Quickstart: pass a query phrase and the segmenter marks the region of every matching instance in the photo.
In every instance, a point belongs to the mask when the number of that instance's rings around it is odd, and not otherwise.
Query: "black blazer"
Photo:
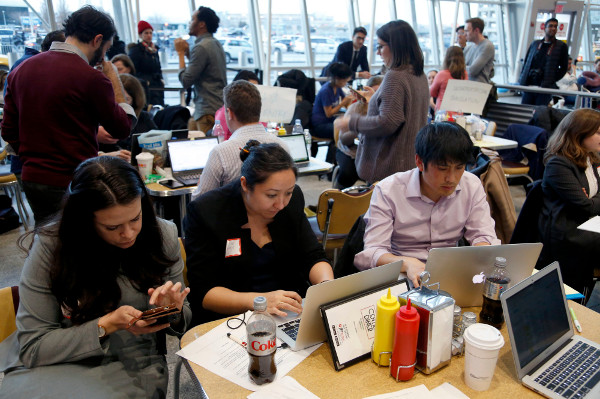
[[[355,62],[351,65],[353,50],[353,41],[348,41],[339,45],[337,49],[336,53],[333,59],[322,71],[321,76],[327,76],[327,72],[332,63],[339,62],[344,63],[350,67],[354,74],[357,70],[359,65],[362,71],[369,71],[369,66],[367,56],[367,47],[365,46],[361,47],[358,55],[354,61]]]
[[[185,242],[189,285],[192,291],[188,299],[193,309],[194,319],[192,325],[225,316],[202,309],[202,302],[207,292],[214,287],[221,286],[239,292],[246,292],[250,290],[248,281],[252,275],[252,246],[250,230],[240,228],[248,222],[247,213],[242,199],[241,184],[238,180],[227,185],[204,194],[189,204],[184,223],[186,235]],[[309,273],[314,264],[321,261],[328,262],[323,251],[316,238],[304,213],[304,199],[301,189],[296,185],[289,204],[275,216],[274,221],[268,226],[275,252],[277,268],[274,273],[279,285],[279,289],[295,291],[304,297],[309,284]],[[225,257],[227,240],[240,238],[242,255],[238,256]]]

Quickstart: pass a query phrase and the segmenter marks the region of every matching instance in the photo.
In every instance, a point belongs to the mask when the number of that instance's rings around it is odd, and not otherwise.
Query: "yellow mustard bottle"
[[[393,345],[395,322],[395,316],[400,307],[400,305],[396,297],[391,294],[391,290],[389,288],[386,296],[385,294],[378,300],[377,305],[375,325],[375,335],[372,352],[372,360],[380,366],[388,366],[390,362]]]

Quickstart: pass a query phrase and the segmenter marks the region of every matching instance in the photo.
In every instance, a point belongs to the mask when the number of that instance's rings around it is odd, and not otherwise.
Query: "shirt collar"
[[[205,38],[209,37],[213,37],[213,35],[212,34],[207,32],[207,33],[202,34],[196,37],[195,43],[198,43]]]
[[[55,41],[51,43],[50,51],[55,51],[68,53],[75,54],[79,56],[88,64],[90,63],[86,55],[76,46],[69,43],[63,42],[59,42]]]
[[[266,132],[266,128],[260,122],[256,122],[258,123],[247,125],[245,125],[240,127],[231,134],[233,135],[229,138],[236,138],[245,135],[252,135],[256,133],[258,131],[262,132]]]

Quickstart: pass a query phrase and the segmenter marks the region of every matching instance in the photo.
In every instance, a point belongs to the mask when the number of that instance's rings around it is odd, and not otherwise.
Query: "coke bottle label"
[[[265,356],[271,354],[276,350],[277,346],[276,341],[276,337],[271,335],[266,332],[259,332],[250,335],[248,341],[248,352],[253,355],[258,356]]]
[[[508,287],[509,281],[503,280],[499,280],[491,278],[487,278],[485,283],[483,295],[488,298],[494,300],[500,300],[500,296]]]

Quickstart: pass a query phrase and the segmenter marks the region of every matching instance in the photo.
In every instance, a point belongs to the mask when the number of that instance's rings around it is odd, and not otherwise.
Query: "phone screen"
[[[168,188],[173,189],[180,188],[184,186],[183,184],[178,181],[174,180],[168,180],[160,182],[160,184]]]

